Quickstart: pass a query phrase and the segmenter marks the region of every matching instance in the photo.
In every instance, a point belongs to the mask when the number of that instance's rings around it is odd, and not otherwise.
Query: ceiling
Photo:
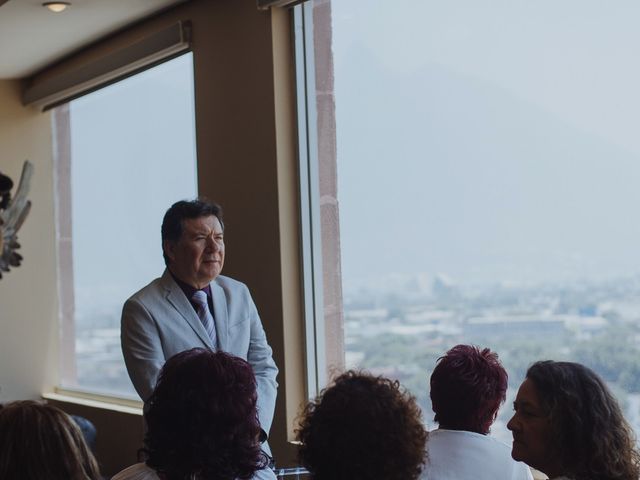
[[[22,78],[31,75],[47,65],[92,42],[121,28],[185,0],[70,0],[71,6],[61,13],[54,13],[42,6],[43,0],[0,0],[0,79]]]

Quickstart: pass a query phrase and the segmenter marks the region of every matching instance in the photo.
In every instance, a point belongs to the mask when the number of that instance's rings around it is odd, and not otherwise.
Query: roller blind
[[[23,104],[28,105],[34,105],[44,110],[68,101],[141,71],[190,50],[191,46],[191,30],[189,22],[178,22],[170,27],[154,33],[128,46],[94,60],[90,61],[70,70],[26,88],[23,94]]]
[[[291,7],[305,2],[307,0],[257,0],[258,8],[262,10],[265,10],[271,7]]]

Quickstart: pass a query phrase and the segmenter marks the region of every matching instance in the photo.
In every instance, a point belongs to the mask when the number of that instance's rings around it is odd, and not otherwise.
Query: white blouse
[[[123,470],[114,476],[111,480],[159,480],[159,478],[154,470],[149,467],[144,463],[137,463]]]
[[[430,432],[427,442],[427,450],[428,458],[421,478],[431,480],[461,480],[465,479],[482,480],[533,480],[530,469],[526,464],[514,461],[511,456],[511,447],[492,437],[472,432],[437,429]]]

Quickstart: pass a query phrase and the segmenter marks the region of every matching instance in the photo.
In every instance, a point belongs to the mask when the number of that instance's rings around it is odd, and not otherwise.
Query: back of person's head
[[[543,409],[548,414],[551,430],[550,441],[554,444],[549,447],[560,456],[560,461],[564,469],[564,474],[572,478],[589,480],[626,479],[637,480],[640,474],[640,457],[635,445],[635,437],[624,417],[617,401],[600,377],[584,365],[570,362],[557,362],[548,360],[534,363],[528,370],[526,376],[533,384]]]
[[[430,380],[430,395],[435,416],[434,420],[439,423],[440,428],[455,430],[463,430],[483,434],[487,434],[501,404],[505,401],[508,379],[507,373],[500,362],[496,353],[487,348],[481,349],[472,345],[457,345],[448,351],[444,356],[439,358]]]
[[[218,204],[204,199],[182,200],[175,203],[167,210],[164,216],[161,228],[161,235],[165,264],[169,265],[169,260],[164,250],[165,242],[175,243],[181,238],[183,230],[183,220],[214,216],[218,218],[220,225],[224,228],[222,207]]]
[[[422,422],[420,410],[413,397],[400,389],[399,382],[367,374],[350,371],[338,377],[333,385],[323,391],[321,395],[307,405],[302,415],[297,435],[302,444],[299,452],[301,463],[308,469],[315,480],[357,480],[361,479],[410,480],[418,478],[424,464],[426,433]]]
[[[0,411],[0,480],[100,480],[100,476],[97,463],[84,441],[81,431],[71,418],[61,410],[51,405],[32,401],[17,401],[5,405]]]
[[[262,468],[268,463],[266,457],[261,451],[259,440],[260,430],[256,407],[257,394],[255,378],[251,366],[244,360],[226,353],[195,348],[180,353],[169,359],[161,370],[158,382],[148,402],[148,408],[145,414],[147,428],[144,451],[147,464],[170,480],[189,478],[193,475],[200,480],[226,480],[250,478],[257,469]]]

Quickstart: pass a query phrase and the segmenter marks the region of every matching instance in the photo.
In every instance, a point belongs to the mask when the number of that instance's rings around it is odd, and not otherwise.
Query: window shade
[[[26,88],[23,94],[23,104],[37,106],[44,110],[78,97],[174,57],[191,49],[191,30],[189,22],[179,22],[165,29],[148,36],[133,44],[97,59],[88,62],[70,70]]]
[[[298,4],[302,3],[307,0],[257,0],[258,8],[262,10],[265,10],[271,7],[292,7]]]

